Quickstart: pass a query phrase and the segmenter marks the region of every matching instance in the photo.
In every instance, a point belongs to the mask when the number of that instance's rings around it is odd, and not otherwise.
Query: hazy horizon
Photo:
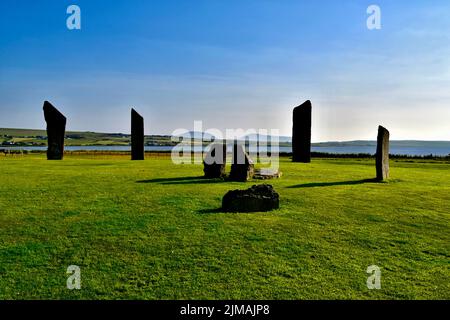
[[[343,140],[338,140],[316,141],[312,141],[313,144],[324,143],[334,143],[357,142],[376,142],[377,140],[375,136],[373,139],[365,139]],[[81,130],[69,130],[65,133],[71,133],[75,132],[84,133],[111,134],[116,134],[131,135],[131,132],[103,132],[95,131],[87,130],[89,131]],[[450,140],[424,140],[408,139],[396,140],[390,139],[390,142],[439,142],[450,143]],[[45,128],[4,128],[0,127],[0,130],[26,130],[39,131],[37,130],[45,131]],[[169,133],[164,134],[162,133],[153,133],[151,134],[145,134],[145,136],[173,136]],[[279,135],[278,138],[288,138],[292,139],[292,135],[284,136]],[[277,135],[272,135],[275,136]],[[242,136],[245,137],[247,136]]]
[[[130,132],[130,108],[135,108],[145,119],[145,134],[169,135],[177,128],[193,129],[194,121],[202,119],[204,128],[278,129],[281,136],[291,136],[293,107],[311,99],[313,107],[312,141],[317,142],[376,140],[378,124],[390,130],[392,140],[450,141],[450,18],[450,2],[437,0],[430,3],[417,0],[402,3],[383,0],[373,2],[360,0],[344,3],[325,1],[318,3],[302,1],[201,1],[190,3],[174,0],[161,2],[125,1],[29,1],[0,2],[0,114],[0,128],[45,128],[42,106],[44,100],[51,101],[68,119],[67,130],[118,133]],[[66,26],[66,9],[71,3],[81,7],[81,30],[68,30]],[[381,7],[381,30],[367,30],[367,6],[375,4]]]

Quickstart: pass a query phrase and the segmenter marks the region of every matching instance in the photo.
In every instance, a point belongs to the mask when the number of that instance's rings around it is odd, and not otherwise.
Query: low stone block
[[[282,172],[281,172],[278,170],[267,168],[264,168],[260,169],[255,169],[255,172],[253,178],[263,180],[276,179],[280,178],[282,176]]]
[[[246,190],[236,190],[230,191],[223,197],[222,204],[222,210],[225,212],[264,212],[273,210],[279,208],[279,195],[276,193],[271,185],[264,184],[262,185],[255,185]]]

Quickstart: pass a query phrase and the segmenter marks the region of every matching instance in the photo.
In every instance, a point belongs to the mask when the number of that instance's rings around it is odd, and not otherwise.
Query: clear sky
[[[310,98],[313,104],[313,141],[376,139],[377,125],[382,124],[390,130],[393,139],[450,140],[450,1],[446,0],[372,0],[337,1],[263,0],[113,0],[0,0],[0,127],[23,128],[45,128],[42,108],[43,100],[49,100],[68,117],[68,130],[130,132],[130,108],[134,107],[145,117],[147,134],[169,134],[177,128],[192,129],[194,120],[203,120],[205,128],[279,129],[281,135],[291,135],[292,108]],[[75,4],[81,8],[81,30],[67,30],[67,6]],[[381,8],[381,30],[367,30],[367,6],[375,4]]]

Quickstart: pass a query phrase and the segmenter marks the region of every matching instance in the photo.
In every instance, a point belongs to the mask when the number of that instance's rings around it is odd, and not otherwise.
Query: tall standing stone
[[[294,109],[293,114],[293,126],[292,141],[293,161],[307,163],[311,162],[311,135],[312,113],[312,106],[309,100]]]
[[[62,160],[64,153],[64,144],[66,121],[66,117],[62,114],[49,102],[45,100],[43,107],[44,115],[47,126],[48,145],[47,156],[47,160]]]
[[[377,180],[382,181],[389,178],[389,140],[390,134],[388,130],[381,126],[379,126],[378,131],[377,141],[376,162],[376,168]]]
[[[226,144],[213,144],[210,149],[203,162],[204,166],[204,177],[210,179],[217,178],[221,178],[225,176],[226,172]]]
[[[232,164],[230,173],[229,178],[232,181],[244,182],[253,178],[254,172],[254,165],[253,161],[245,151],[244,146],[235,142],[233,148],[233,153]]]
[[[132,160],[144,160],[144,120],[142,116],[137,113],[133,108],[131,111],[131,150]]]

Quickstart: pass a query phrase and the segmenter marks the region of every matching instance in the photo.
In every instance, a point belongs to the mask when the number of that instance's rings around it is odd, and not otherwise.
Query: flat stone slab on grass
[[[278,170],[276,170],[268,168],[263,168],[261,169],[255,169],[254,175],[253,178],[256,179],[264,180],[273,179],[277,179],[281,177],[283,173]]]
[[[276,193],[271,185],[263,184],[261,185],[255,185],[246,190],[236,190],[230,191],[223,197],[222,204],[222,210],[225,212],[264,212],[273,210],[279,208],[279,195]]]

